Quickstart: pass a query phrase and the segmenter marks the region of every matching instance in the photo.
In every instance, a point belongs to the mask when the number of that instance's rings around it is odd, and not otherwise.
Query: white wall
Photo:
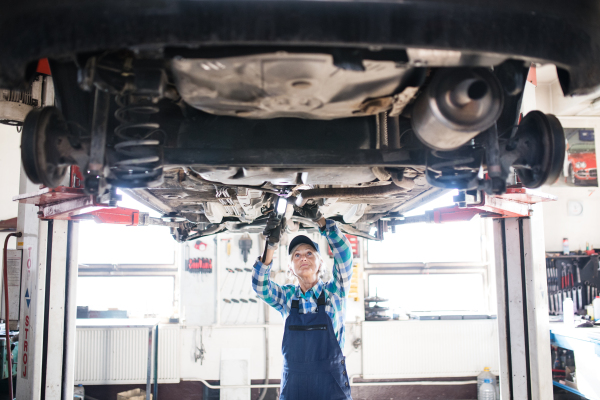
[[[568,238],[570,251],[586,250],[586,242],[596,247],[600,247],[600,194],[600,190],[596,188],[576,188],[544,186],[541,191],[558,197],[557,201],[544,203],[543,207],[544,221],[544,231],[546,247],[546,251],[562,251],[562,238]],[[568,214],[567,205],[570,200],[578,201],[583,207],[582,213],[576,216]]]
[[[17,217],[18,209],[18,203],[12,201],[12,197],[19,194],[20,156],[20,140],[21,134],[13,127],[2,124],[0,124],[0,220],[4,220]],[[9,248],[13,249],[17,247],[15,238],[11,238],[9,242]],[[7,233],[0,232],[1,245],[3,246]]]
[[[181,334],[181,380],[219,380],[221,352],[227,349],[235,349],[242,353],[248,349],[251,355],[249,369],[251,379],[265,379],[265,329],[261,327],[253,328],[218,327],[202,327],[202,339],[206,352],[206,357],[202,364],[194,359],[194,350],[200,343],[200,327],[182,327]],[[281,346],[283,335],[283,326],[279,321],[269,326],[269,350],[270,356],[269,379],[280,379],[282,364]],[[352,346],[352,342],[357,338],[361,337],[361,325],[352,324],[346,324],[346,344],[344,352],[347,358],[347,367],[349,376],[361,373],[361,352]]]

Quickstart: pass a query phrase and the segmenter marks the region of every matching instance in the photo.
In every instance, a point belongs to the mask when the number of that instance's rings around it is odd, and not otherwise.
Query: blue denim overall
[[[345,364],[345,358],[334,333],[331,320],[325,311],[326,305],[324,289],[317,301],[317,313],[300,314],[298,300],[293,300],[290,313],[286,320],[282,347],[282,351],[284,360],[283,365],[280,400],[352,400],[348,377]]]

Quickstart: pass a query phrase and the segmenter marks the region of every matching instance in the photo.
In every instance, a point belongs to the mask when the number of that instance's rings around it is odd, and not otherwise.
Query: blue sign
[[[30,302],[31,298],[30,300],[29,290],[27,288],[26,291],[25,298],[28,309],[30,306]]]

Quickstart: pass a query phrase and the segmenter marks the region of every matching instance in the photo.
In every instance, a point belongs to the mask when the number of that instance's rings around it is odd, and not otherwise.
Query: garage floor
[[[427,400],[469,400],[477,398],[475,385],[465,385],[463,386],[405,386],[355,387],[352,391],[353,400],[398,400],[402,399]],[[204,396],[204,385],[199,382],[185,381],[178,384],[159,384],[158,396],[159,400],[219,400],[218,391],[210,391],[209,396]],[[145,389],[145,385],[91,385],[86,387],[86,395],[90,395],[90,400],[114,400],[119,392],[138,388]],[[554,387],[554,400],[582,400],[583,398],[561,389]],[[9,400],[7,384],[7,380],[0,380],[0,400]],[[264,400],[277,400],[276,389],[270,389]],[[259,389],[253,389],[251,400],[257,400],[260,395]],[[253,384],[263,383],[262,381],[254,380]]]
[[[390,386],[368,387],[356,387],[352,389],[353,400],[387,400],[410,399],[445,400],[457,400],[476,399],[476,384],[460,386]],[[204,398],[204,385],[199,382],[185,381],[178,384],[159,384],[158,397],[161,400],[213,400],[212,396]],[[100,400],[109,400],[116,399],[116,394],[122,391],[138,388],[144,389],[146,385],[125,385],[111,386],[95,385],[86,387],[86,394]],[[276,400],[276,389],[270,389],[264,400]],[[252,400],[257,400],[260,394],[259,389],[252,389]],[[261,381],[252,381],[253,384],[264,383]],[[213,398],[218,400],[218,396]]]

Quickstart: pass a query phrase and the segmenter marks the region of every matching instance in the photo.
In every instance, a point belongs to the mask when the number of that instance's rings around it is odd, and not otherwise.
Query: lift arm
[[[508,188],[506,193],[502,195],[488,195],[480,191],[481,201],[478,203],[461,206],[456,205],[451,207],[436,208],[421,215],[402,217],[387,222],[387,226],[392,227],[396,225],[400,225],[423,222],[430,223],[441,223],[461,221],[469,221],[475,216],[498,218],[529,217],[532,212],[531,205],[542,202],[557,200],[555,196],[533,191],[520,185],[516,185]]]
[[[128,226],[164,226],[176,228],[180,228],[184,222],[177,222],[151,217],[146,213],[134,209],[119,207],[113,207],[108,204],[96,202],[96,196],[85,194],[82,185],[82,174],[77,166],[72,166],[70,186],[61,186],[54,188],[43,187],[37,192],[23,194],[13,198],[14,201],[38,206],[38,218],[46,220],[71,220],[75,221],[92,220],[98,223],[127,225]]]

